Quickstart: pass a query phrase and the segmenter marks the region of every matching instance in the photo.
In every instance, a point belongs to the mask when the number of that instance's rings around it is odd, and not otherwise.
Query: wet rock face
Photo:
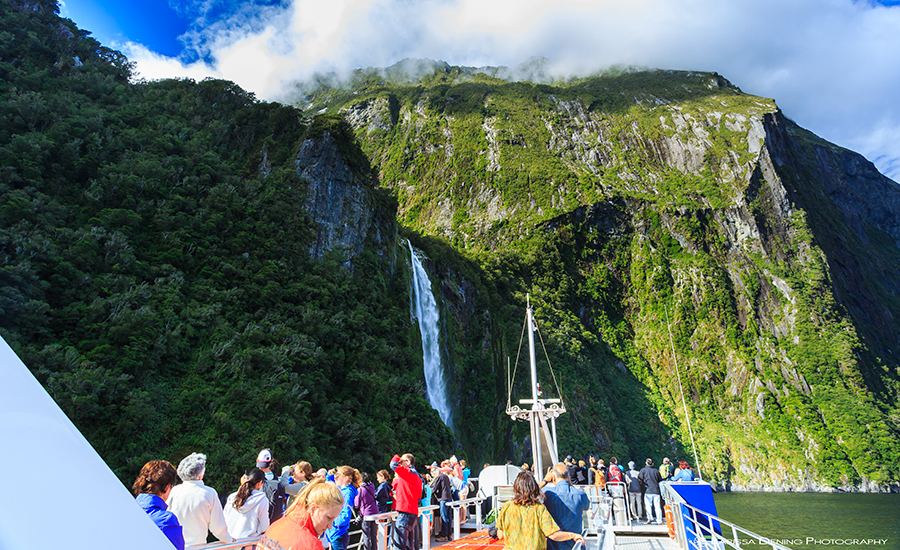
[[[335,139],[327,132],[319,139],[307,139],[302,143],[296,159],[296,167],[298,174],[309,182],[309,195],[305,205],[316,225],[316,238],[310,249],[311,256],[318,260],[327,251],[336,250],[344,254],[346,261],[350,260],[362,251],[367,235],[374,222],[373,201],[371,195],[371,182],[367,177],[353,172],[341,155]]]

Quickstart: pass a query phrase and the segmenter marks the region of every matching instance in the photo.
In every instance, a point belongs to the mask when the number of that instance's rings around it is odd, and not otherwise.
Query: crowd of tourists
[[[602,458],[591,455],[587,460],[574,460],[570,455],[562,462],[573,485],[596,485],[613,496],[623,496],[627,490],[626,510],[632,521],[644,521],[659,524],[663,524],[662,503],[660,483],[664,481],[694,481],[694,471],[686,461],[672,461],[666,456],[659,467],[655,467],[652,459],[646,458],[644,467],[638,471],[634,461],[628,461],[626,470],[615,457],[610,458],[608,466]],[[528,464],[524,464],[522,469],[527,469]]]
[[[245,548],[260,550],[323,549],[344,550],[348,547],[351,519],[397,511],[397,516],[391,528],[393,546],[399,550],[412,550],[421,547],[421,534],[417,528],[420,506],[431,505],[432,493],[440,507],[443,530],[437,540],[449,540],[450,509],[446,503],[467,497],[470,472],[465,460],[457,460],[455,456],[417,471],[412,454],[395,455],[390,463],[390,468],[375,472],[376,485],[369,474],[348,466],[313,471],[311,463],[304,461],[279,469],[269,449],[263,449],[257,457],[256,466],[241,478],[238,490],[228,495],[223,504],[215,490],[203,483],[207,457],[197,452],[184,458],[176,468],[165,460],[155,460],[145,464],[132,487],[136,500],[178,550],[206,544],[210,533],[219,541],[228,542],[263,535],[258,541]],[[376,523],[361,522],[364,550],[373,550],[376,546]]]
[[[453,520],[451,502],[468,498],[470,470],[465,461],[455,457],[418,467],[412,454],[394,455],[388,469],[377,471],[373,482],[369,473],[347,466],[315,470],[304,460],[280,469],[269,448],[260,451],[255,467],[241,478],[238,490],[228,495],[223,504],[215,490],[203,483],[207,457],[196,452],[184,458],[176,468],[164,459],[146,463],[132,486],[137,501],[178,550],[207,544],[209,534],[223,542],[262,536],[246,550],[299,550],[322,549],[345,550],[349,544],[351,521],[389,511],[398,513],[390,529],[392,545],[398,550],[416,550],[421,547],[421,529],[417,529],[420,507],[439,504],[439,516],[426,511],[436,528],[436,541],[448,541]],[[514,484],[514,497],[497,514],[497,531],[508,549],[543,548],[542,541],[552,548],[571,548],[571,541],[581,540],[581,516],[588,506],[587,494],[576,485],[600,485],[602,490],[624,483],[629,493],[629,511],[634,519],[646,518],[661,523],[659,482],[668,479],[694,479],[690,467],[682,460],[676,470],[666,457],[657,469],[650,458],[639,472],[631,461],[627,471],[613,457],[607,467],[602,459],[591,456],[587,463],[569,458],[550,469],[540,485],[525,464]],[[361,521],[363,549],[376,549],[376,523]]]

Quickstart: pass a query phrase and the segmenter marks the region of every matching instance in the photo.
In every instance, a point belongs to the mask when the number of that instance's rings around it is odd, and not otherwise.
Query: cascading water
[[[422,342],[424,368],[427,398],[432,407],[437,411],[445,424],[452,429],[452,417],[442,370],[439,341],[439,311],[432,291],[430,279],[419,258],[417,252],[408,240],[407,242],[411,255],[412,277],[411,308],[413,315],[418,319]]]

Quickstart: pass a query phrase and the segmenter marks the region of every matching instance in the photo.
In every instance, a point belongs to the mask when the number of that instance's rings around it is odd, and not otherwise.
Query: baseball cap
[[[270,449],[263,449],[258,455],[256,465],[259,468],[264,468],[269,466],[272,460],[272,455]]]

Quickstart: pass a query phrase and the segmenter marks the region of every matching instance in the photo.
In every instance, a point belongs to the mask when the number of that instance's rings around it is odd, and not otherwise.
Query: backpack
[[[609,468],[609,481],[616,482],[622,482],[622,476],[621,469],[615,464],[611,464]]]
[[[287,501],[287,497],[284,488],[281,484],[278,479],[266,480],[263,485],[263,489],[269,501],[269,513],[270,523],[282,517],[284,513]]]
[[[672,465],[670,464],[662,464],[660,468],[660,473],[663,479],[667,479],[671,477],[672,475]]]

